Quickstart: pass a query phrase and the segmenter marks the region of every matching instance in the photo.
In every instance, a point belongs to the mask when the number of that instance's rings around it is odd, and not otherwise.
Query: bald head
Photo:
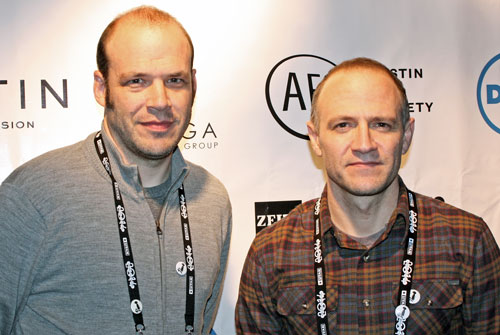
[[[122,26],[131,23],[135,25],[156,26],[164,26],[173,25],[179,29],[185,37],[189,44],[191,51],[191,69],[193,65],[194,55],[194,48],[190,37],[181,24],[172,16],[168,13],[151,6],[141,6],[126,12],[116,17],[106,28],[103,32],[98,42],[96,58],[98,69],[101,73],[104,79],[107,81],[109,72],[110,62],[107,49],[109,45],[109,41],[117,30]]]
[[[327,75],[322,80],[315,90],[312,102],[311,115],[311,120],[317,130],[319,130],[319,122],[318,101],[321,96],[326,83],[336,74],[343,72],[362,70],[366,70],[379,71],[387,76],[393,82],[399,93],[400,103],[399,113],[402,121],[403,126],[407,123],[410,117],[409,113],[408,102],[405,89],[401,81],[384,65],[372,59],[366,58],[355,58],[343,62],[331,69]]]

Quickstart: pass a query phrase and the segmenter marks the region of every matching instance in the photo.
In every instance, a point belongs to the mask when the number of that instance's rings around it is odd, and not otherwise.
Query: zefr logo
[[[483,118],[490,128],[500,134],[500,58],[500,54],[498,54],[487,63],[480,74],[477,86],[477,100],[479,109]]]

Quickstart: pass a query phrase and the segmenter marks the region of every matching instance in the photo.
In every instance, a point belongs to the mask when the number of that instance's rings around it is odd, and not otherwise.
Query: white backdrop
[[[194,40],[198,87],[192,123],[180,147],[187,158],[206,167],[226,185],[232,199],[234,219],[233,239],[223,296],[215,328],[218,334],[234,334],[233,312],[243,261],[256,229],[254,202],[305,200],[318,196],[325,185],[321,165],[311,154],[308,141],[290,134],[277,122],[270,109],[283,124],[305,134],[305,121],[309,115],[310,99],[309,93],[332,63],[358,56],[372,57],[389,66],[405,84],[416,121],[416,131],[411,149],[404,159],[401,174],[408,186],[416,191],[433,196],[440,195],[448,202],[482,216],[500,242],[500,180],[497,175],[500,164],[500,61],[495,58],[500,52],[500,2],[493,0],[392,1],[388,0],[346,1],[339,0],[307,1],[292,0],[196,1],[181,2],[162,0],[147,3],[170,12],[183,24]],[[143,3],[138,1],[110,0],[67,1],[61,0],[0,1],[0,181],[16,167],[44,151],[76,142],[100,127],[103,109],[94,102],[92,84],[97,40],[108,22],[118,13]],[[287,100],[288,110],[282,111]],[[55,95],[46,88],[49,84]],[[64,95],[64,81],[68,89]]]

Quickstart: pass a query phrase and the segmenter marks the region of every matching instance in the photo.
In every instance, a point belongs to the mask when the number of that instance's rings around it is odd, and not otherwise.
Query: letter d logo
[[[496,132],[500,134],[500,77],[498,74],[500,70],[500,54],[498,54],[487,63],[480,74],[477,86],[477,101],[479,109],[483,118],[490,128],[491,128]]]
[[[490,104],[495,104],[500,103],[500,85],[486,85],[487,91],[487,103]]]

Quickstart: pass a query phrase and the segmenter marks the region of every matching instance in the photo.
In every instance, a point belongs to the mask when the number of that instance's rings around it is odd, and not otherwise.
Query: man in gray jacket
[[[192,42],[183,27],[171,15],[151,7],[139,7],[116,18],[104,31],[98,45],[97,57],[98,69],[94,74],[94,92],[97,102],[106,108],[101,131],[76,144],[47,153],[30,161],[14,171],[0,186],[0,334],[6,334],[208,334],[213,324],[219,302],[228,253],[231,227],[231,207],[225,187],[204,169],[184,160],[177,146],[189,122],[196,86]]]

